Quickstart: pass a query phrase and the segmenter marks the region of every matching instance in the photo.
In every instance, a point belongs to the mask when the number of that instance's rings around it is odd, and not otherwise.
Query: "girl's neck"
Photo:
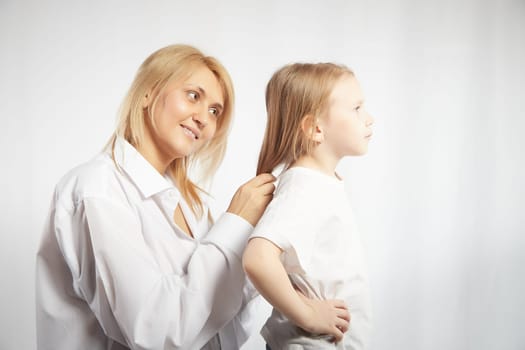
[[[339,160],[331,160],[324,158],[320,157],[316,157],[314,153],[311,155],[305,155],[301,157],[291,164],[291,167],[297,166],[309,168],[314,169],[331,176],[338,178],[336,174],[335,169],[337,165]]]

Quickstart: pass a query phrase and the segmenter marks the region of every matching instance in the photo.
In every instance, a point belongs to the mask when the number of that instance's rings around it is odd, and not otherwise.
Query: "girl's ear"
[[[304,116],[301,122],[301,128],[306,138],[317,143],[322,143],[324,140],[324,133],[322,128],[318,121],[318,118],[310,114]]]

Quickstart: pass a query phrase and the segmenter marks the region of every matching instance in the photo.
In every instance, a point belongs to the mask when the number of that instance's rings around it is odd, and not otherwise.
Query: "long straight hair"
[[[353,75],[352,71],[345,66],[332,63],[294,63],[281,68],[274,73],[267,85],[266,92],[267,123],[264,137],[258,160],[257,174],[266,173],[271,173],[277,166],[282,165],[287,168],[300,157],[310,153],[315,144],[302,130],[301,125],[303,118],[319,118],[325,110],[330,94],[337,80],[345,74]]]
[[[222,89],[224,110],[217,121],[217,127],[213,138],[195,153],[187,157],[175,159],[168,167],[168,172],[178,187],[182,195],[197,216],[203,216],[203,206],[200,194],[205,191],[194,183],[188,176],[188,171],[194,166],[199,167],[204,180],[209,180],[214,175],[224,156],[227,144],[227,137],[231,124],[234,100],[234,93],[232,81],[228,73],[221,63],[213,57],[207,56],[197,49],[188,45],[171,45],[158,50],[149,56],[141,65],[124,99],[119,111],[119,121],[115,132],[108,144],[112,151],[114,161],[114,150],[117,137],[122,137],[136,148],[143,142],[146,124],[144,119],[149,116],[153,120],[155,107],[158,101],[162,97],[166,87],[171,82],[186,79],[197,69],[201,67],[207,67],[216,77]],[[152,102],[145,111],[143,107],[143,102],[147,93]]]

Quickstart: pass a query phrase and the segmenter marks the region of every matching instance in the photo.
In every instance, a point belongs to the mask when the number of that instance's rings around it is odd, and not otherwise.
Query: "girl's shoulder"
[[[286,170],[279,175],[277,187],[274,196],[274,200],[271,202],[286,203],[286,205],[298,208],[302,208],[307,203],[311,203],[312,200],[320,199],[319,194],[322,190],[323,186],[319,184],[319,180],[316,175],[310,173],[312,170],[305,168],[297,167],[293,167]]]
[[[331,177],[317,170],[309,168],[296,166],[298,167],[293,167],[286,170],[279,176],[279,185],[286,188],[291,187],[297,190],[304,188],[309,190],[318,189],[324,190],[327,188],[333,188],[337,190],[345,186],[344,185],[343,181],[335,177]]]

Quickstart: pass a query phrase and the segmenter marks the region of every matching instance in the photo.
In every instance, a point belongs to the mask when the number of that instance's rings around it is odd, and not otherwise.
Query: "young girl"
[[[252,234],[243,257],[244,268],[254,285],[275,308],[261,332],[271,350],[290,349],[365,349],[370,326],[369,296],[361,243],[342,180],[334,170],[343,156],[366,154],[373,120],[363,107],[363,94],[354,74],[345,67],[329,63],[314,64],[294,64],[283,67],[275,73],[267,85],[266,102],[268,117],[265,136],[259,158],[257,173],[272,172],[277,166],[285,166],[273,198]],[[351,313],[350,325],[341,304],[334,304],[334,308],[324,313],[312,312],[311,301],[296,293],[297,288],[304,296],[316,299],[342,299]],[[312,327],[312,319],[323,326]]]
[[[70,171],[57,186],[37,258],[36,301],[37,348],[43,350],[98,349],[238,349],[247,337],[246,326],[252,317],[249,313],[240,313],[254,294],[243,293],[245,279],[240,259],[249,235],[270,199],[274,188],[272,174],[262,174],[249,181],[236,192],[227,211],[212,225],[206,203],[207,195],[187,176],[191,164],[199,165],[203,174],[212,175],[223,158],[233,107],[233,87],[228,73],[216,59],[205,55],[191,46],[174,45],[160,49],[148,57],[141,66],[122,105],[119,124],[106,150],[90,161]]]

